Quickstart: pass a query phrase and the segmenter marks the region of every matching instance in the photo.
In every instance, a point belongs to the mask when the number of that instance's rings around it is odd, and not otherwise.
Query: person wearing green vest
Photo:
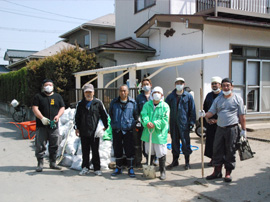
[[[144,128],[142,135],[141,140],[145,142],[145,151],[147,155],[156,155],[157,158],[159,158],[160,176],[161,181],[166,179],[165,166],[167,150],[166,143],[167,145],[167,140],[169,124],[169,116],[170,110],[169,106],[163,99],[163,89],[158,86],[153,89],[152,93],[153,99],[145,103],[141,112],[141,122]],[[151,151],[149,151],[149,140],[150,132],[152,132],[152,140]]]

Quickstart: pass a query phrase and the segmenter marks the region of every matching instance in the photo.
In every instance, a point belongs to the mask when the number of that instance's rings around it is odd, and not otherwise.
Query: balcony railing
[[[205,11],[212,8],[221,7],[227,8],[244,11],[259,13],[264,14],[269,14],[270,12],[270,0],[197,0],[197,12],[200,12]]]

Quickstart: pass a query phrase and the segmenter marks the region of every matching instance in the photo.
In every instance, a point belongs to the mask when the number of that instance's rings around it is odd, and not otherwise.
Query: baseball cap
[[[216,76],[211,78],[211,83],[216,82],[216,83],[220,83],[220,85],[222,80],[221,77]]]
[[[224,78],[221,83],[223,83],[228,82],[232,84],[233,81],[232,80],[228,78]]]
[[[175,82],[180,81],[184,82],[185,84],[185,82],[184,78],[180,77],[177,77],[175,81]]]
[[[161,87],[157,86],[152,90],[152,94],[156,92],[161,92],[159,93],[163,94],[163,89]]]
[[[94,88],[92,84],[88,84],[84,85],[84,89],[83,87],[84,91],[85,92],[93,92],[94,90]]]
[[[45,79],[42,81],[42,85],[43,85],[48,82],[54,83],[53,82],[51,79]]]

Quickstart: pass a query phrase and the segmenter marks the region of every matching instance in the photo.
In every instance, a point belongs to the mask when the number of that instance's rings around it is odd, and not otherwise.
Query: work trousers
[[[213,148],[213,165],[217,166],[220,165],[224,164],[225,165],[225,169],[229,170],[233,170],[235,167],[236,157],[235,159],[236,147],[236,143],[238,138],[239,132],[239,125],[235,125],[231,127],[223,128],[218,126],[216,131],[214,143]]]
[[[92,162],[94,169],[94,171],[100,170],[100,164],[99,147],[99,138],[94,138],[94,136],[89,137],[81,136],[82,155],[82,168],[86,167],[87,168],[89,169],[90,167],[90,148],[92,152]]]
[[[134,144],[133,135],[133,131],[128,131],[124,134],[120,131],[113,130],[113,143],[114,155],[116,159],[122,159],[123,157],[123,148],[128,161],[129,159],[133,160],[134,158]]]
[[[213,147],[217,126],[216,124],[212,124],[207,127],[206,136],[205,150],[204,155],[212,159],[213,153]]]
[[[178,157],[179,157],[180,151],[180,141],[181,139],[182,147],[182,151],[185,156],[189,155],[193,152],[192,151],[190,147],[190,130],[180,130],[178,126],[175,126],[175,128],[174,133],[171,133],[172,145],[172,152],[173,156]]]
[[[36,129],[35,144],[35,155],[38,160],[41,159],[43,159],[45,155],[46,147],[47,142],[49,142],[49,148],[48,146],[49,154],[49,158],[50,162],[56,162],[56,157],[58,148],[60,141],[60,137],[58,128],[54,129],[52,129],[48,127],[40,127]]]
[[[139,128],[141,129],[138,129],[138,131],[134,130],[133,134],[134,140],[135,158],[135,162],[137,165],[141,164],[142,159],[142,155],[145,156],[146,156],[144,147],[144,143],[141,139],[142,134],[143,130],[143,128]]]

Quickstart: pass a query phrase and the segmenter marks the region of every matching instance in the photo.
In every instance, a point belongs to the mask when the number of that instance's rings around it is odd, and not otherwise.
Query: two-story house
[[[230,54],[225,54],[217,58],[186,63],[182,65],[168,68],[152,78],[154,86],[159,85],[163,87],[166,94],[175,87],[173,82],[176,76],[180,76],[186,78],[186,85],[190,87],[195,93],[195,100],[197,108],[199,108],[200,98],[200,89],[202,86],[204,96],[211,91],[210,81],[212,76],[229,77],[234,81],[234,91],[242,96],[246,105],[248,114],[248,118],[270,118],[270,26],[269,1],[261,0],[256,1],[250,0],[191,0],[187,1],[183,0],[131,0],[127,1],[115,0],[116,24],[116,40],[120,40],[127,37],[131,37],[140,42],[151,47],[156,50],[156,55],[145,58],[147,61],[212,52],[232,49],[234,51]],[[135,62],[133,58],[120,53],[114,56],[118,64],[126,64]],[[154,69],[141,70],[141,76],[153,73]],[[145,61],[137,57],[137,62]]]

